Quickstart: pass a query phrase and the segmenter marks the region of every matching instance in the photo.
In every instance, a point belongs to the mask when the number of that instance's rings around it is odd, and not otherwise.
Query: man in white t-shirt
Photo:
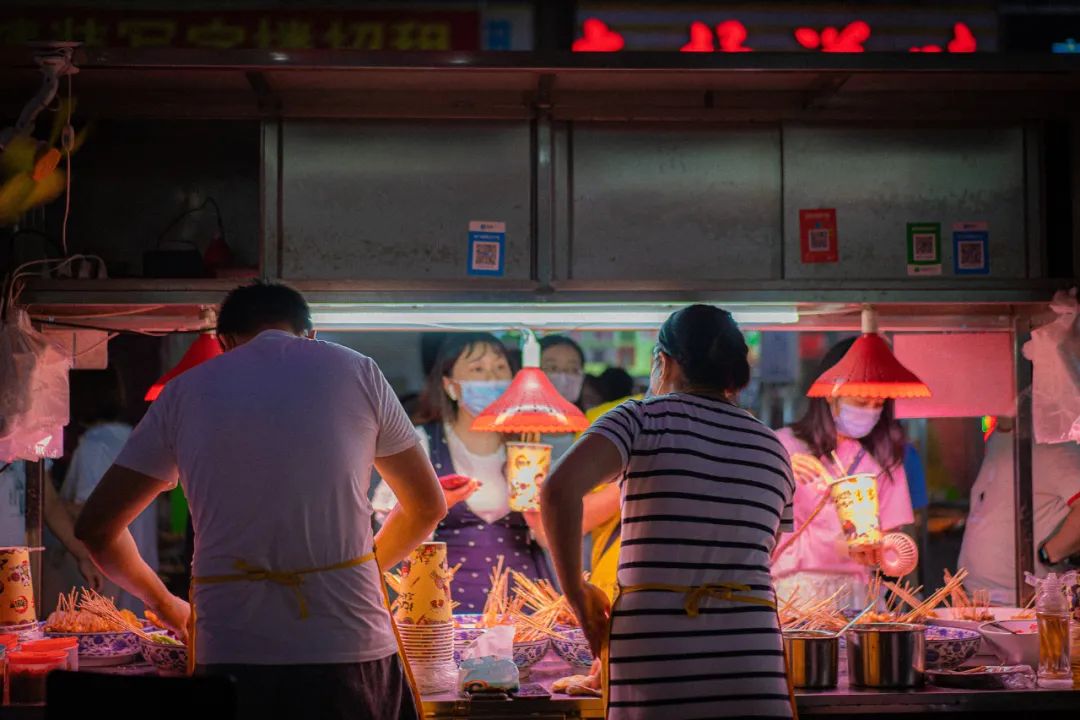
[[[226,353],[172,380],[131,436],[118,458],[87,502],[76,528],[104,573],[141,599],[169,626],[184,636],[191,610],[186,602],[172,595],[139,556],[127,525],[160,493],[181,483],[190,504],[195,532],[193,570],[196,671],[236,677],[241,716],[413,718],[418,712],[396,656],[397,645],[383,600],[380,569],[394,566],[431,533],[447,510],[436,476],[391,388],[373,360],[344,347],[307,338],[312,329],[308,306],[300,294],[285,286],[257,283],[235,289],[221,306],[217,331]],[[373,465],[394,491],[400,503],[373,540],[368,492]]]
[[[1000,418],[998,427],[988,440],[984,459],[971,493],[971,503],[958,563],[970,572],[965,583],[969,590],[987,589],[994,605],[1011,606],[1016,605],[1014,514],[1014,442],[1011,418]],[[1039,444],[1033,445],[1032,462],[1033,509],[1036,575],[1043,576],[1052,571],[1061,571],[1055,566],[1080,551],[1080,446],[1073,443],[1051,445]]]

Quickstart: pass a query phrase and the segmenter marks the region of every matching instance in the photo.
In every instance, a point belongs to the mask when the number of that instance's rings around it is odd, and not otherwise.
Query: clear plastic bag
[[[62,455],[62,433],[69,420],[69,374],[71,359],[65,351],[33,328],[28,315],[23,310],[13,310],[8,321],[0,329],[0,461],[8,462],[20,459],[33,461],[43,458],[56,458]]]
[[[1024,356],[1033,363],[1033,379],[1032,390],[1034,435],[1037,443],[1080,442],[1080,305],[1077,301],[1077,288],[1067,292],[1057,292],[1050,307],[1058,315],[1054,321],[1032,331],[1032,337],[1023,347]]]

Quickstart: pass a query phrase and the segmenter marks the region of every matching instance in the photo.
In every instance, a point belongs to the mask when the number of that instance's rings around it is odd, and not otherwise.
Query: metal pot
[[[921,688],[925,682],[925,626],[899,623],[869,623],[853,627],[847,634],[847,652],[850,684],[855,687],[866,688]]]
[[[838,672],[839,637],[831,632],[821,631],[784,631],[783,640],[788,673],[795,688],[817,690],[831,689],[837,686]]]

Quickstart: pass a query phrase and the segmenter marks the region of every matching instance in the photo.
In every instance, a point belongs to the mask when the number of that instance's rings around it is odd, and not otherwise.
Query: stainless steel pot
[[[784,631],[783,640],[788,673],[795,688],[815,690],[833,689],[837,686],[838,672],[839,638],[833,632],[817,631]]]
[[[853,627],[846,635],[849,676],[851,686],[863,688],[917,688],[925,684],[925,626],[899,623],[869,623]]]

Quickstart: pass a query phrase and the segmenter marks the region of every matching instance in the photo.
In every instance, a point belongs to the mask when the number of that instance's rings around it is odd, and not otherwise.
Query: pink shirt
[[[868,572],[867,568],[853,561],[847,554],[846,543],[835,508],[830,501],[809,526],[781,556],[773,561],[772,570],[774,578],[782,578],[798,572],[809,571],[826,573],[863,575]],[[891,469],[891,477],[883,471],[871,454],[867,453],[856,468],[856,472],[872,472],[878,476],[879,514],[882,531],[889,531],[913,522],[913,512],[905,473],[901,463]],[[794,524],[796,529],[802,527],[819,503],[821,492],[815,485],[798,483],[794,498]],[[807,446],[795,436],[791,428],[783,428],[776,433],[778,438],[792,456],[797,453],[810,454]],[[850,468],[861,448],[859,442],[847,440],[836,449],[844,468]],[[780,541],[782,545],[789,536],[785,534]]]

